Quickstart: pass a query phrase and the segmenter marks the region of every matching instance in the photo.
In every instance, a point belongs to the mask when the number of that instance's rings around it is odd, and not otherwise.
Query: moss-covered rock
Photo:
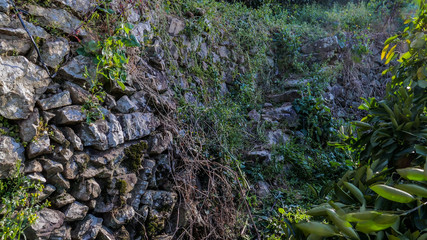
[[[143,159],[144,154],[146,151],[148,147],[148,145],[146,141],[142,141],[139,143],[131,146],[125,149],[126,160],[124,162],[127,167],[132,171],[136,172],[140,167]]]

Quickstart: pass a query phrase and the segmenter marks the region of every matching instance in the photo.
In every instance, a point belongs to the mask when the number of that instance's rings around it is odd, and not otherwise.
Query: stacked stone
[[[0,135],[0,179],[11,177],[16,169],[18,160],[22,160],[22,169],[28,178],[42,182],[45,186],[40,200],[48,199],[52,206],[39,211],[36,223],[26,230],[26,239],[135,239],[142,234],[142,229],[150,229],[150,237],[161,239],[170,239],[162,233],[175,205],[178,195],[171,190],[171,146],[173,139],[172,132],[165,130],[159,112],[166,113],[176,108],[164,73],[148,60],[139,59],[138,65],[146,69],[147,78],[129,79],[123,92],[119,86],[99,104],[100,120],[88,121],[88,111],[82,106],[92,97],[86,88],[87,80],[83,75],[86,66],[93,72],[92,60],[82,56],[76,56],[72,49],[73,42],[52,36],[43,28],[54,25],[64,33],[72,33],[80,24],[82,18],[96,2],[92,0],[54,0],[55,5],[62,8],[45,8],[29,5],[28,12],[37,19],[40,26],[24,22],[32,35],[42,40],[41,51],[43,59],[50,70],[60,69],[56,79],[51,79],[45,70],[40,66],[30,39],[18,20],[12,17],[12,4],[7,0],[0,0],[0,116],[17,123],[21,142],[9,136]],[[148,23],[139,22],[140,14],[132,9],[133,18],[137,21],[137,30],[143,32]],[[130,163],[135,160],[128,156],[131,148],[138,153],[137,165]],[[83,39],[89,34],[82,29],[76,34]]]

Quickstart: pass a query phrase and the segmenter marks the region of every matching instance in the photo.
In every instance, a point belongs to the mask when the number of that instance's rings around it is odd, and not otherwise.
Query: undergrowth
[[[179,101],[179,119],[193,130],[187,133],[197,142],[205,160],[226,165],[239,175],[239,184],[245,188],[243,192],[235,191],[233,195],[240,209],[247,210],[243,203],[236,199],[244,199],[249,206],[252,217],[247,215],[235,224],[244,224],[235,227],[248,230],[240,233],[239,238],[246,239],[255,238],[258,234],[267,239],[280,239],[289,233],[280,233],[279,225],[284,226],[287,222],[305,218],[304,209],[317,201],[321,188],[331,180],[339,178],[342,172],[353,168],[355,164],[346,152],[328,145],[328,141],[335,141],[339,136],[338,128],[346,122],[334,118],[322,96],[325,88],[334,83],[343,68],[340,61],[331,67],[307,63],[300,53],[301,45],[329,36],[348,31],[347,38],[339,38],[343,47],[351,46],[355,61],[370,52],[366,49],[369,44],[366,33],[373,30],[377,26],[371,24],[380,20],[381,16],[376,13],[378,3],[367,4],[366,2],[324,5],[315,3],[305,5],[268,3],[261,4],[255,8],[236,2],[232,3],[209,0],[194,1],[186,0],[163,1],[165,13],[174,15],[186,20],[185,32],[187,39],[208,38],[213,45],[225,42],[233,46],[227,59],[242,57],[238,65],[233,65],[228,61],[214,61],[213,57],[205,58],[197,54],[189,53],[183,56],[181,51],[179,58],[193,60],[186,66],[172,60],[168,62],[171,76],[186,76],[190,83],[189,87],[174,86],[176,97]],[[245,153],[266,142],[266,130],[279,128],[284,126],[274,124],[255,122],[248,118],[248,112],[254,109],[260,111],[264,100],[264,94],[271,91],[279,91],[284,78],[296,74],[299,78],[308,77],[314,79],[310,87],[312,93],[295,102],[294,106],[300,116],[298,126],[290,130],[302,133],[293,137],[288,143],[271,148],[272,160],[267,165],[247,162]],[[256,195],[252,187],[260,181],[267,182],[271,187],[269,196],[263,198]],[[165,26],[157,29],[158,36],[167,42],[173,38],[167,34]],[[213,224],[226,232],[227,226],[220,226]],[[303,93],[307,93],[307,88],[301,88]],[[178,47],[185,49],[184,44]],[[229,91],[223,90],[225,85]],[[249,228],[244,227],[245,221]]]

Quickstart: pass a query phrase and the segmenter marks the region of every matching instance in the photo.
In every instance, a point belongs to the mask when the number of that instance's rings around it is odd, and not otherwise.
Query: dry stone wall
[[[88,113],[83,107],[91,95],[85,87],[88,80],[83,75],[86,66],[93,72],[92,60],[75,54],[75,43],[63,37],[58,37],[48,32],[48,28],[53,26],[65,35],[72,33],[85,40],[89,33],[83,28],[75,32],[83,18],[97,2],[92,0],[54,0],[51,8],[28,4],[25,8],[33,18],[33,23],[23,20],[31,35],[39,39],[41,55],[47,66],[52,72],[59,70],[55,78],[50,78],[47,72],[40,64],[29,36],[12,10],[13,4],[7,0],[0,0],[0,115],[18,126],[20,140],[8,136],[6,127],[2,129],[5,134],[0,134],[0,179],[9,178],[17,166],[18,160],[22,160],[25,176],[43,182],[45,187],[40,200],[48,199],[52,205],[38,213],[38,221],[25,231],[28,240],[39,239],[99,239],[103,240],[122,239],[171,239],[164,230],[178,197],[171,187],[171,172],[173,134],[165,126],[157,109],[161,106],[163,115],[176,108],[164,73],[153,67],[140,57],[135,63],[137,68],[142,68],[149,77],[141,76],[128,81],[125,91],[112,92],[99,106],[104,118],[88,123]],[[142,36],[151,25],[140,21],[139,12],[133,8],[131,18],[136,19],[136,31]]]

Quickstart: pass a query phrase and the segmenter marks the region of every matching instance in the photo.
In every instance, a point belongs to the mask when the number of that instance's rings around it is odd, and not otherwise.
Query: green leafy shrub
[[[14,176],[10,178],[0,180],[1,211],[0,214],[0,240],[19,239],[22,237],[24,230],[34,223],[37,218],[36,212],[49,205],[47,201],[43,204],[39,204],[39,195],[42,191],[44,186],[39,182],[33,181],[24,176],[20,170],[20,164],[18,164],[18,168]]]
[[[88,80],[88,87],[92,97],[83,105],[83,109],[86,114],[88,123],[104,117],[100,107],[99,103],[103,102],[106,94],[105,90],[119,87],[124,91],[127,75],[127,66],[129,59],[125,50],[130,47],[139,47],[141,46],[135,36],[130,33],[134,25],[125,22],[119,14],[114,12],[110,7],[111,0],[102,1],[102,7],[97,8],[100,12],[104,13],[108,31],[105,36],[101,36],[101,40],[97,41],[91,40],[77,50],[78,54],[92,58],[96,66],[95,73],[90,73],[86,66],[84,75]],[[116,27],[112,34],[110,32],[110,21],[115,22]],[[98,19],[101,16],[96,12],[91,16],[91,21]]]
[[[272,38],[273,44],[273,48],[276,55],[277,63],[279,69],[283,72],[287,72],[291,71],[302,72],[304,67],[304,62],[299,59],[299,52],[302,44],[301,41],[301,37],[299,36],[289,29],[285,28],[282,32],[278,32],[274,33]]]
[[[102,75],[106,79],[113,83],[117,83],[124,91],[127,74],[126,65],[129,61],[129,60],[126,54],[126,47],[139,47],[140,45],[134,35],[130,34],[133,25],[129,23],[120,23],[114,32],[114,35],[108,37],[102,41],[89,41],[84,47],[79,49],[78,53],[82,55],[93,57],[97,68],[95,79],[98,78],[98,74]]]
[[[318,222],[303,223],[298,227],[306,234],[315,237],[326,237],[339,236],[351,239],[373,238],[375,235],[377,239],[426,239],[427,217],[427,188],[425,184],[427,177],[427,137],[426,94],[427,84],[425,70],[427,66],[427,53],[426,38],[424,31],[427,21],[427,7],[426,3],[420,3],[420,10],[418,16],[411,21],[403,33],[390,38],[386,41],[382,56],[387,64],[394,59],[398,59],[399,64],[387,70],[393,73],[392,81],[389,85],[385,99],[381,101],[372,98],[365,101],[361,108],[367,111],[368,115],[360,121],[353,124],[357,127],[357,138],[351,131],[345,138],[345,145],[353,150],[362,165],[356,170],[348,172],[343,177],[334,187],[334,196],[333,200],[309,211],[310,215],[328,219],[331,224],[325,224]],[[395,51],[397,45],[405,41],[409,46],[408,52],[399,53]]]

